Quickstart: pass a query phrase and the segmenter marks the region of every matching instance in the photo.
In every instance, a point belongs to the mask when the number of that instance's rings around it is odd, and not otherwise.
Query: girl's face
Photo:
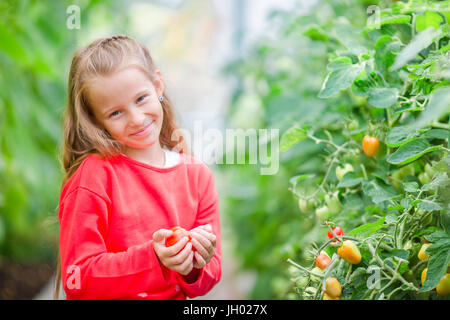
[[[157,69],[157,78],[153,83],[143,72],[136,68],[132,67],[128,67],[117,72],[109,76],[101,76],[94,79],[88,91],[88,98],[94,115],[102,129],[106,129],[114,139],[124,144],[127,148],[138,149],[146,148],[156,143],[159,144],[159,135],[161,130],[163,119],[163,113],[161,104],[158,98],[163,94],[164,85],[162,80],[160,71]]]

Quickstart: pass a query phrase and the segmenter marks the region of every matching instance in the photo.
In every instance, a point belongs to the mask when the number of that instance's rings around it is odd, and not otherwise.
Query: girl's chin
[[[134,143],[127,143],[125,144],[127,148],[132,149],[145,149],[150,147],[155,144],[156,141],[153,141],[149,143],[142,143],[138,144]]]

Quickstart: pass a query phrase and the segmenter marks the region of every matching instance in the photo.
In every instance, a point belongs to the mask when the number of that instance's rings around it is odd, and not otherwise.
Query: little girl
[[[59,204],[60,240],[60,276],[67,299],[182,299],[205,295],[221,279],[221,245],[218,200],[212,172],[206,165],[189,154],[182,137],[175,138],[177,131],[172,105],[164,91],[164,83],[160,71],[156,68],[146,47],[126,36],[116,36],[109,38],[99,39],[77,51],[72,59],[68,87],[68,104],[64,121],[64,139],[63,162],[65,173]],[[190,232],[191,240],[185,237],[172,246],[165,246],[165,239],[172,234],[171,227],[179,226]],[[57,296],[60,282],[58,279],[56,291]]]

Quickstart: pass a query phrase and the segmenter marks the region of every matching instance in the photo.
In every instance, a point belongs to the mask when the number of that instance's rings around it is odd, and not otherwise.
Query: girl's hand
[[[211,260],[215,253],[216,243],[216,236],[212,233],[212,229],[210,225],[203,225],[190,230],[192,238],[191,241],[196,250],[194,257],[193,267],[199,269],[203,268],[207,263]]]
[[[161,263],[168,268],[177,272],[183,275],[187,275],[192,271],[193,267],[193,261],[194,253],[192,249],[192,244],[188,242],[188,237],[183,237],[182,239],[172,246],[168,247],[165,246],[165,238],[172,234],[172,230],[162,229],[158,229],[153,235],[153,239],[154,249],[157,256],[160,262]],[[186,245],[186,246],[182,251],[181,249]]]

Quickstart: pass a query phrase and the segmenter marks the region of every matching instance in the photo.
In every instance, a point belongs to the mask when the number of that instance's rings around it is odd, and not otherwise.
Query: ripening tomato
[[[440,281],[436,287],[436,291],[438,295],[443,296],[449,295],[450,293],[450,273],[446,273]]]
[[[330,296],[334,298],[339,297],[341,296],[342,290],[341,286],[339,282],[336,278],[332,277],[330,277],[326,279],[326,287],[325,292]]]
[[[325,195],[325,202],[329,209],[329,212],[333,215],[335,215],[339,213],[342,209],[342,205],[338,197],[338,192],[336,192],[331,195],[331,196],[328,194]]]
[[[316,266],[320,268],[322,270],[326,269],[329,265],[331,263],[331,259],[329,257],[326,253],[322,253],[318,255],[315,260]]]
[[[312,199],[308,200],[302,199],[300,198],[298,202],[299,207],[301,212],[303,213],[307,213],[311,210],[312,210],[314,206],[313,201]]]
[[[429,178],[433,178],[434,174],[436,173],[435,169],[433,169],[429,163],[426,163],[424,167],[424,169]]]
[[[343,231],[342,228],[337,226],[338,227],[333,228],[332,230],[336,236],[341,236],[343,235]],[[328,238],[331,239],[334,237],[332,232],[331,231],[330,229],[328,232]],[[338,242],[338,240],[334,240],[333,243]]]
[[[372,157],[376,155],[378,151],[379,147],[379,141],[377,137],[373,137],[371,136],[365,135],[363,139],[362,144],[364,152],[367,156]]]
[[[345,240],[342,245],[343,246],[339,247],[337,251],[339,256],[346,261],[352,264],[358,264],[361,262],[362,258],[361,254],[358,248],[354,242],[350,240]]]
[[[329,295],[325,292],[323,296],[323,300],[340,300],[340,298],[338,297],[334,297]]]
[[[426,279],[427,269],[426,267],[422,272],[421,275],[421,281],[422,285],[423,285]]]
[[[345,163],[343,167],[339,166],[337,166],[335,170],[336,176],[339,181],[342,180],[342,179],[346,173],[350,172],[354,172],[354,169],[352,165],[348,163]]]
[[[315,213],[316,215],[320,221],[325,221],[329,218],[331,214],[328,207],[325,204],[324,206],[317,208],[316,207]]]
[[[426,248],[427,248],[431,245],[433,244],[429,243],[424,243],[421,248],[418,254],[418,258],[421,260],[427,260],[429,259],[429,255],[425,252]]]
[[[188,237],[188,241],[189,243],[192,239],[190,232],[186,231],[185,229],[178,226],[169,229],[173,232],[170,236],[166,238],[165,243],[166,247],[172,246],[174,245],[184,237],[186,236]],[[193,251],[195,251],[195,247],[192,247]],[[180,251],[184,249],[185,246],[180,250]]]

